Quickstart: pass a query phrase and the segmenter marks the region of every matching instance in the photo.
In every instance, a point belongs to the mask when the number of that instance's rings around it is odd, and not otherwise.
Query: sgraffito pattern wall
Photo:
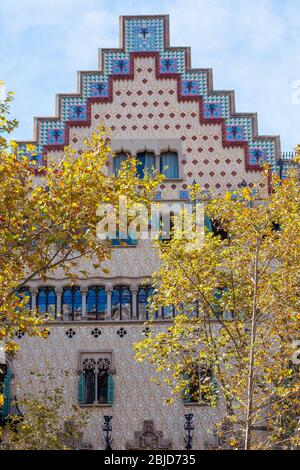
[[[131,344],[143,338],[144,324],[132,323],[101,324],[92,322],[89,324],[66,324],[49,328],[50,334],[47,339],[30,338],[26,335],[19,339],[22,353],[14,360],[15,386],[19,397],[30,389],[33,394],[38,385],[28,387],[30,379],[30,371],[44,373],[48,371],[57,373],[57,384],[63,383],[65,400],[70,404],[77,402],[78,364],[79,351],[93,351],[112,350],[114,354],[114,364],[116,372],[114,376],[115,384],[115,399],[112,407],[100,406],[88,408],[84,408],[89,416],[89,425],[84,435],[84,441],[92,443],[93,447],[103,449],[104,445],[102,429],[103,421],[102,415],[113,415],[113,449],[124,449],[127,441],[133,438],[134,431],[140,431],[144,420],[153,420],[157,430],[163,431],[164,437],[172,440],[173,449],[184,449],[184,414],[192,412],[195,416],[194,449],[201,449],[220,411],[206,406],[185,406],[179,398],[173,405],[165,405],[163,399],[169,396],[167,390],[156,385],[150,379],[153,370],[145,363],[138,364],[135,360]],[[91,333],[96,326],[102,332],[98,337],[94,337]],[[116,333],[122,327],[126,330],[126,334],[122,337]],[[66,334],[70,328],[76,333],[72,336]],[[150,327],[161,329],[162,325]],[[65,370],[69,374],[65,378]]]

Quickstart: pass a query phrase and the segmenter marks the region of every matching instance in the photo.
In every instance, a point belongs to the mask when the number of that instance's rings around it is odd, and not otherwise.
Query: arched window
[[[93,286],[89,287],[87,297],[87,314],[88,320],[105,320],[106,315],[107,311],[107,294],[103,286]]]
[[[132,297],[130,288],[125,286],[115,286],[112,292],[112,311],[111,315],[113,320],[126,320],[131,318],[132,314]]]
[[[42,314],[46,314],[46,312],[49,316],[53,316],[56,317],[56,295],[55,288],[53,287],[47,286],[43,286],[38,289],[37,300],[37,306],[38,312]]]
[[[62,303],[62,311],[63,319],[68,320],[76,321],[81,319],[82,309],[82,298],[80,288],[79,286],[71,286],[63,288]]]
[[[145,175],[145,171],[152,175],[155,169],[155,154],[150,152],[145,151],[137,154],[138,165],[137,166],[137,172],[138,176],[142,179]]]
[[[31,309],[32,307],[32,301],[30,289],[27,287],[23,287],[18,290],[17,295],[20,299],[22,302],[25,298],[27,299],[26,308]]]
[[[78,399],[80,404],[112,404],[114,400],[114,383],[111,371],[111,361],[109,357],[104,357],[102,354],[98,355],[96,353],[92,353],[90,357],[84,357],[82,361],[82,371],[80,375],[78,386]]]
[[[113,170],[115,175],[117,175],[119,170],[121,169],[121,166],[124,161],[128,158],[128,156],[125,152],[121,152],[117,154],[113,158]]]
[[[145,319],[145,320],[149,318],[149,303],[153,294],[154,290],[155,289],[151,286],[139,286],[138,290],[137,299],[137,315],[139,319]]]
[[[160,172],[165,175],[166,178],[170,178],[171,179],[175,178],[179,178],[178,154],[175,152],[167,151],[169,152],[165,152],[161,153],[160,158]]]

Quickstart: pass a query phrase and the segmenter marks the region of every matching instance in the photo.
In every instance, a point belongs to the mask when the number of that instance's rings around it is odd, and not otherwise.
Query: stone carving
[[[172,443],[170,439],[164,439],[162,431],[156,431],[155,426],[153,421],[149,420],[145,420],[143,423],[143,429],[140,431],[135,431],[133,440],[126,442],[126,450],[158,450],[171,449],[172,447]]]

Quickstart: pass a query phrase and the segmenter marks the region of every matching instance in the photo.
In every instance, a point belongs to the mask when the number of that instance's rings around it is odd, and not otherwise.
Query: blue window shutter
[[[84,373],[81,373],[79,377],[78,388],[78,403],[81,404],[85,404],[86,402],[86,390],[85,377]]]
[[[113,404],[114,400],[114,380],[112,374],[110,374],[108,375],[107,388],[107,403],[109,404]]]
[[[11,383],[12,373],[10,368],[8,368],[5,376],[3,385],[4,385],[3,389],[4,395],[4,404],[1,413],[3,417],[7,417],[8,416],[10,412],[11,402]]]
[[[206,227],[210,233],[211,231],[212,233],[212,224],[211,219],[207,216],[205,214],[204,223],[204,227]]]

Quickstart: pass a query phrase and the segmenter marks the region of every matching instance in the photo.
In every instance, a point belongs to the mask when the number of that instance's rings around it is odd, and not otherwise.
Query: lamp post
[[[112,426],[111,422],[113,417],[111,416],[105,415],[103,416],[104,420],[104,423],[102,429],[104,434],[105,446],[105,450],[112,450],[111,446],[112,440]]]
[[[193,435],[192,432],[194,429],[194,425],[193,421],[194,415],[192,414],[186,414],[185,417],[185,423],[184,428],[186,433],[185,438],[185,449],[187,450],[191,450],[192,448]]]

